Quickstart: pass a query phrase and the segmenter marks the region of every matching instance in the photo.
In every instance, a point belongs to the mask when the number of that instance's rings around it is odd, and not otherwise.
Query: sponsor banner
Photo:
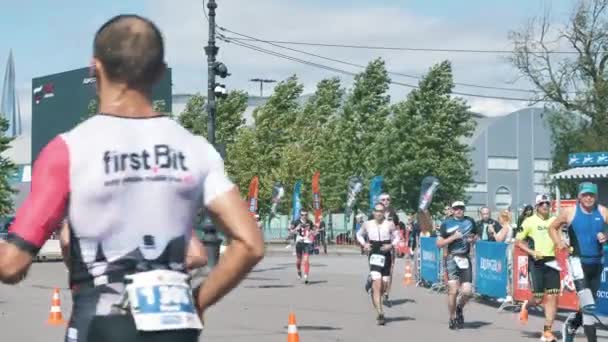
[[[497,298],[505,298],[507,295],[508,272],[507,267],[507,249],[508,245],[504,243],[483,241],[477,241],[475,248],[475,263],[476,267],[475,288],[477,293],[487,296]]]
[[[294,190],[292,196],[292,215],[293,221],[294,221],[298,220],[300,216],[301,205],[300,192],[301,194],[302,181],[298,180],[295,184],[294,186]]]
[[[376,176],[372,178],[370,185],[369,197],[370,203],[370,213],[371,213],[376,203],[378,203],[378,199],[382,192],[383,182],[383,177],[381,176]]]
[[[420,267],[420,279],[432,283],[436,283],[440,281],[439,276],[440,264],[441,260],[440,255],[440,250],[436,246],[436,238],[428,237],[421,237],[420,240],[421,260]]]
[[[532,296],[531,290],[529,284],[528,265],[529,259],[528,255],[524,251],[517,247],[513,248],[513,298],[518,301],[529,300]],[[570,291],[562,285],[562,290],[558,302],[558,306],[560,309],[573,310],[578,310],[578,298],[576,292]],[[566,265],[566,257],[567,257],[565,253],[555,255],[559,265]],[[560,272],[560,284],[564,284],[564,272]]]
[[[321,199],[320,186],[320,172],[316,171],[312,179],[313,202],[314,218],[314,222],[316,226],[320,226],[322,215]]]
[[[257,214],[258,204],[259,179],[256,175],[251,181],[249,187],[248,204],[249,208],[249,212],[253,215]]]

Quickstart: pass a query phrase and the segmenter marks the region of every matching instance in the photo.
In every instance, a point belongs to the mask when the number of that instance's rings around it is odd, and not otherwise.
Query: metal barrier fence
[[[325,231],[325,238],[328,244],[347,245],[357,245],[353,222],[354,216],[352,213],[348,221],[345,220],[345,215],[341,213],[336,214],[326,215],[323,218],[326,225]],[[291,221],[289,215],[280,215],[264,222],[263,226],[264,238],[266,242],[278,242],[287,241],[288,237],[288,231]]]
[[[478,241],[471,248],[469,265],[472,269],[473,281],[473,290],[475,295],[488,299],[502,302],[498,311],[519,307],[519,303],[531,298],[531,292],[528,283],[528,256],[523,251],[512,244],[498,242]],[[417,257],[419,264],[416,268],[417,285],[430,288],[432,292],[444,292],[447,288],[447,274],[445,268],[445,258],[442,250],[436,247],[436,238],[421,237]],[[559,299],[558,309],[569,310],[575,310],[579,307],[576,293],[562,289]],[[557,258],[561,265],[566,265],[566,255],[557,254]],[[567,273],[567,267],[560,275],[563,281]]]

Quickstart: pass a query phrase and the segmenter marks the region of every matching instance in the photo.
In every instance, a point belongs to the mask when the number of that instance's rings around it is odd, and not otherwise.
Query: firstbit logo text
[[[160,169],[169,169],[187,171],[189,170],[185,163],[185,157],[183,153],[172,148],[168,145],[164,144],[154,145],[152,153],[145,149],[140,152],[133,152],[125,153],[114,151],[104,151],[103,160],[106,174],[118,172],[122,172],[128,170],[151,170],[156,173]]]

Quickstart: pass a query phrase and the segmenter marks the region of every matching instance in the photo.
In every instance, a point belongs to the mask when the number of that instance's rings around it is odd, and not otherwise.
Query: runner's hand
[[[455,240],[460,239],[463,237],[463,234],[458,230],[452,234],[452,238]]]
[[[363,248],[364,248],[365,251],[368,252],[371,250],[371,247],[369,243],[366,243]]]
[[[488,233],[491,234],[495,234],[496,232],[495,233],[494,225],[492,224],[488,226]]]
[[[601,232],[597,234],[597,238],[599,242],[603,244],[604,243],[608,240],[606,235],[603,233]]]
[[[556,246],[555,248],[558,250],[562,250],[564,249],[568,250],[569,248],[568,244],[563,240],[561,240]]]
[[[535,260],[539,260],[543,258],[543,257],[542,253],[538,251],[534,251],[533,255],[532,255]]]

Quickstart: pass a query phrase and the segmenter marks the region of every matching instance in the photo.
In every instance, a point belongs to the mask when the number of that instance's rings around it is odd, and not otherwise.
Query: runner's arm
[[[399,233],[399,231],[393,223],[391,229],[393,237],[392,241],[392,245],[395,247],[397,247],[398,246],[400,241],[401,241],[401,237]]]
[[[443,248],[447,246],[458,238],[456,234],[454,233],[450,235],[447,234],[445,223],[442,223],[439,230],[439,235],[437,236],[436,245],[439,248]]]
[[[223,163],[217,152],[213,151],[215,159],[210,161],[209,171],[204,178],[204,203],[212,219],[218,226],[231,240],[230,244],[216,266],[210,273],[198,292],[197,301],[199,313],[202,315],[207,308],[214,304],[240,283],[252,269],[264,257],[264,244],[262,234],[253,216],[249,214],[246,202],[241,199],[238,189],[225,175]]]
[[[193,230],[187,249],[186,261],[186,265],[187,269],[191,270],[191,269],[203,267],[207,265],[208,259],[207,253],[205,248]]]
[[[529,235],[531,230],[530,226],[526,224],[526,219],[522,224],[522,226],[523,230],[516,235],[516,243],[517,247],[518,247],[531,256],[535,256],[535,252],[533,249],[529,248],[529,245],[524,241]]]
[[[70,254],[70,236],[69,225],[67,219],[62,226],[59,237],[61,250],[63,258],[64,263],[69,270],[71,263]]]
[[[548,227],[548,231],[551,238],[554,244],[558,246],[563,243],[562,239],[561,228],[564,225],[570,223],[570,217],[572,213],[572,208],[564,208]]]
[[[361,246],[364,246],[366,243],[364,237],[364,236],[366,233],[366,222],[364,222],[363,224],[362,222],[360,229],[357,231],[356,236],[357,240]]]
[[[56,229],[65,215],[69,193],[69,155],[67,146],[61,137],[57,137],[50,141],[40,153],[33,167],[31,183],[31,190],[22,206],[17,211],[15,220],[11,226],[6,241],[0,241],[0,282],[12,284],[17,283],[22,280],[30,266],[34,257]]]
[[[599,207],[600,213],[604,219],[604,221],[607,225],[608,223],[608,208],[602,205],[597,206]]]

